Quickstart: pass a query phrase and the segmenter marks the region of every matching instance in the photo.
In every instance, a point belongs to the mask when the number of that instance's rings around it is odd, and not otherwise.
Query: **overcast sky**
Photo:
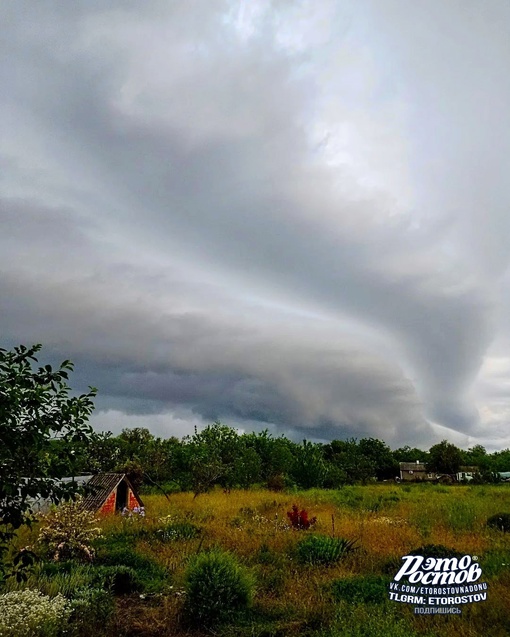
[[[42,342],[41,362],[73,359],[76,370],[70,381],[74,389],[99,388],[93,426],[118,433],[124,427],[146,426],[158,436],[185,435],[217,419],[246,431],[265,429],[300,440],[374,436],[394,447],[409,444],[427,448],[444,437],[464,448],[481,443],[490,450],[510,447],[510,37],[510,3],[506,0],[261,0],[29,1],[1,2],[0,79],[0,336],[4,347]]]

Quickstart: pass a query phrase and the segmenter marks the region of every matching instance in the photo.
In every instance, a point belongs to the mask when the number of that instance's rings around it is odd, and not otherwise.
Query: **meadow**
[[[93,564],[80,564],[75,561],[40,565],[25,585],[10,584],[10,588],[31,587],[53,596],[60,592],[72,598],[76,591],[95,590],[101,580],[106,597],[100,595],[75,625],[76,635],[82,630],[80,622],[88,622],[87,630],[108,636],[207,635],[267,637],[306,635],[317,637],[443,637],[510,636],[510,534],[487,526],[487,519],[497,513],[510,512],[510,485],[410,485],[389,483],[345,487],[341,489],[273,492],[261,489],[224,491],[219,489],[195,497],[190,493],[144,496],[146,518],[113,516],[100,519],[102,537],[95,541],[96,555]],[[424,546],[445,547],[456,554],[477,556],[483,575],[480,579],[488,583],[487,600],[463,605],[461,615],[414,615],[413,605],[388,600],[388,585],[402,564],[401,557]],[[213,551],[231,554],[248,580],[253,594],[248,608],[216,624],[197,626],[186,612],[190,565],[196,557]],[[294,528],[287,514],[295,505],[317,521],[307,529]],[[23,532],[20,542],[31,543],[38,529]]]

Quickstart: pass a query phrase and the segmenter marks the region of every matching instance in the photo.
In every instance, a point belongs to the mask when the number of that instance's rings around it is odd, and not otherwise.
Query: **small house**
[[[425,464],[418,461],[414,462],[400,462],[400,480],[409,482],[428,481],[432,481],[437,479],[436,473],[428,471]]]
[[[73,483],[85,491],[82,505],[84,509],[103,514],[115,513],[116,511],[133,510],[144,506],[137,492],[125,474],[121,473],[98,473],[100,474],[61,478],[60,482],[64,484]],[[51,501],[47,498],[35,498],[30,502],[32,511],[40,513],[47,513],[51,506]]]
[[[138,508],[143,507],[143,503],[132,485],[125,474],[119,473],[101,473],[90,477],[86,484],[86,494],[83,501],[83,508],[92,511],[104,514],[114,513],[118,511],[122,512],[126,509],[132,510]]]

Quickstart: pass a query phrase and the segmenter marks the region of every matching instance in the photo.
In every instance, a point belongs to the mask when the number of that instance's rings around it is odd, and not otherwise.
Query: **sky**
[[[93,427],[118,433],[125,427],[148,427],[156,436],[185,436],[217,419],[236,428],[317,441],[375,436],[395,448],[406,444],[427,448],[445,438],[464,449],[480,443],[490,451],[510,447],[510,125],[510,38],[510,4],[505,0],[185,0],[75,0],[16,1],[0,4],[0,339],[3,347],[41,343],[40,362],[72,360],[76,367],[69,384],[77,391],[98,387]]]

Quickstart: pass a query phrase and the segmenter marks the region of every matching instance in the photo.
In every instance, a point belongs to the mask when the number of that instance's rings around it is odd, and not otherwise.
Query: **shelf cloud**
[[[313,440],[374,436],[392,444],[429,445],[446,436],[463,445],[508,446],[506,383],[510,383],[510,343],[506,314],[510,301],[508,272],[510,131],[505,124],[510,101],[508,24],[510,7],[497,1],[477,5],[453,0],[410,5],[392,0],[365,3],[238,1],[29,3],[22,1],[0,8],[3,27],[0,102],[4,138],[0,154],[0,324],[3,346],[41,342],[50,360],[73,359],[78,390],[90,384],[99,388],[94,427],[118,430],[135,422],[162,435],[184,435],[215,418],[242,429],[264,429]]]

